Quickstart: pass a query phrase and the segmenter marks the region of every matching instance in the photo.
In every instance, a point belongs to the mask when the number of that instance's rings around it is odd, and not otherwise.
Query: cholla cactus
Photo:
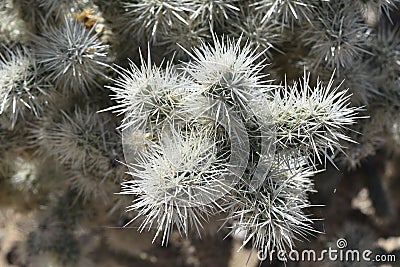
[[[193,5],[192,10],[193,10],[190,16],[191,20],[198,20],[205,24],[210,24],[212,28],[219,27],[223,26],[225,24],[238,15],[239,11],[241,10],[240,5],[241,0],[196,0],[191,4]]]
[[[283,28],[284,24],[286,26],[293,27],[295,22],[302,22],[305,20],[311,23],[313,9],[315,8],[319,1],[313,0],[307,0],[303,1],[295,0],[256,0],[252,5],[254,6],[255,10],[262,13],[263,17],[262,21],[276,20],[280,22]]]
[[[188,52],[193,60],[185,66],[185,70],[196,83],[200,85],[197,90],[196,94],[202,94],[206,97],[216,100],[215,105],[225,104],[229,107],[237,108],[237,111],[244,113],[247,109],[248,104],[255,91],[265,91],[271,89],[273,86],[267,84],[263,79],[266,75],[260,73],[264,65],[260,62],[257,63],[257,59],[263,54],[258,54],[247,45],[243,48],[240,47],[241,40],[236,42],[228,39],[224,42],[219,40],[214,35],[214,45],[203,44],[201,47],[193,49],[193,53]]]
[[[188,59],[188,54],[183,50],[189,50],[193,47],[199,46],[204,42],[211,39],[209,25],[203,25],[197,20],[192,20],[185,24],[174,24],[167,35],[162,35],[158,41],[157,45],[164,46],[168,46],[164,55],[175,55],[175,58],[180,59]]]
[[[341,149],[340,140],[350,140],[345,133],[346,128],[355,123],[357,108],[349,107],[349,98],[344,91],[332,89],[333,77],[326,86],[318,80],[315,88],[311,88],[309,77],[306,73],[299,88],[296,82],[291,86],[285,85],[283,95],[280,86],[272,85],[261,72],[264,65],[256,60],[261,56],[248,46],[240,48],[241,40],[218,39],[215,35],[213,44],[204,44],[190,53],[192,61],[184,65],[179,75],[174,72],[171,63],[167,63],[165,70],[145,64],[143,60],[141,69],[132,65],[129,70],[116,70],[120,77],[114,80],[115,85],[108,87],[117,94],[112,97],[117,100],[117,105],[108,109],[126,114],[121,126],[125,129],[125,155],[133,179],[122,183],[122,194],[131,194],[137,196],[128,210],[138,210],[138,214],[132,221],[141,219],[140,231],[156,226],[155,239],[162,233],[162,243],[166,244],[174,226],[187,236],[191,225],[198,231],[210,213],[225,211],[230,208],[233,212],[227,217],[228,222],[234,221],[236,228],[247,231],[243,246],[252,240],[253,247],[267,252],[275,248],[283,250],[286,245],[293,246],[293,240],[312,232],[311,219],[301,210],[308,207],[307,192],[313,191],[311,177],[316,163],[332,156],[328,154]],[[136,149],[131,137],[137,133],[150,134],[147,138],[142,135],[142,145]]]
[[[262,22],[263,17],[259,13],[255,15],[251,14],[246,16],[238,17],[229,29],[230,33],[233,37],[238,38],[242,37],[243,42],[248,42],[250,47],[260,53],[264,53],[264,55],[270,59],[272,57],[271,48],[275,50],[279,51],[275,46],[281,42],[281,37],[279,33],[281,28],[280,24],[275,21],[268,21]]]
[[[367,37],[367,26],[363,20],[362,14],[357,10],[350,9],[343,1],[322,3],[318,10],[318,16],[315,17],[313,25],[305,34],[305,43],[311,46],[310,55],[314,60],[314,66],[318,67],[320,65],[326,66],[330,69],[336,69],[338,74],[342,68],[350,66],[354,59],[360,58],[363,53],[368,53],[365,46]]]
[[[118,168],[114,163],[113,154],[116,151],[122,154],[122,147],[119,142],[120,137],[115,130],[115,125],[108,114],[98,114],[91,111],[99,109],[87,104],[84,108],[73,107],[66,111],[62,110],[56,112],[54,107],[48,112],[47,116],[43,116],[36,125],[34,125],[30,131],[30,141],[36,148],[40,155],[53,157],[66,167],[66,171],[68,178],[68,184],[78,192],[84,200],[99,199],[105,201],[109,199],[113,186],[121,178]]]
[[[131,210],[138,210],[138,217],[143,215],[144,219],[139,230],[155,225],[157,229],[155,239],[162,231],[162,244],[167,243],[174,224],[180,232],[187,235],[190,227],[194,227],[200,235],[202,223],[216,208],[214,201],[215,195],[228,190],[221,177],[231,174],[225,158],[218,156],[217,144],[209,131],[200,129],[176,129],[172,126],[161,138],[159,145],[155,144],[147,151],[143,153],[137,163],[131,166],[131,173],[135,180],[123,182],[121,194],[133,194],[138,196],[133,205],[127,208]]]
[[[129,70],[118,67],[114,70],[121,76],[114,80],[115,85],[111,86],[105,86],[116,93],[111,97],[119,104],[106,110],[112,110],[117,113],[126,115],[121,126],[124,129],[132,126],[134,130],[159,128],[162,123],[167,119],[171,117],[187,91],[192,87],[191,83],[180,74],[172,67],[171,63],[167,63],[167,67],[163,70],[159,67],[151,66],[151,59],[149,53],[148,58],[147,66],[142,57],[140,69],[131,62]]]
[[[340,87],[347,90],[347,88],[351,99],[351,103],[358,106],[365,105],[367,104],[376,97],[382,94],[379,86],[381,77],[377,75],[370,75],[375,70],[368,63],[362,60],[355,60],[349,68],[342,69],[342,70],[338,76],[337,80],[344,82]]]
[[[105,204],[110,203],[112,196],[118,189],[118,181],[123,180],[115,168],[111,168],[109,159],[105,157],[100,159],[96,159],[92,161],[88,160],[82,164],[72,167],[66,171],[68,178],[67,184],[77,192],[77,196],[82,197],[83,201],[96,201]]]
[[[103,114],[92,113],[89,105],[84,109],[77,107],[68,112],[61,110],[59,116],[47,117],[41,118],[40,123],[34,126],[32,130],[32,138],[36,144],[39,144],[43,154],[52,155],[56,157],[61,163],[74,167],[84,164],[89,160],[91,164],[100,165],[95,162],[100,161],[109,154],[111,149],[117,146],[115,137],[113,143],[112,133],[108,131],[112,128],[112,122]]]
[[[291,250],[294,246],[294,240],[305,237],[316,232],[312,226],[313,220],[303,212],[303,209],[311,206],[308,197],[308,193],[314,192],[312,179],[310,178],[316,173],[310,169],[297,169],[294,165],[289,169],[283,165],[274,167],[262,186],[255,192],[251,193],[246,190],[242,191],[237,196],[237,201],[232,206],[232,211],[228,218],[235,221],[234,222],[231,232],[243,231],[244,235],[242,247],[249,244],[255,249],[260,252],[266,257],[272,250],[280,251]]]
[[[62,26],[50,26],[39,36],[35,40],[36,46],[36,56],[43,70],[48,73],[47,78],[65,93],[70,93],[70,91],[87,93],[91,86],[98,84],[95,80],[104,75],[104,69],[107,65],[106,63],[107,45],[105,45],[99,40],[98,36],[94,31],[94,26],[88,31],[83,24],[70,17],[65,17]]]
[[[303,79],[290,86],[286,84],[283,90],[276,90],[271,93],[270,112],[276,127],[276,130],[278,150],[287,151],[292,151],[301,155],[313,155],[319,162],[323,159],[330,159],[336,151],[341,150],[340,140],[352,141],[345,135],[345,130],[355,124],[356,115],[359,108],[351,107],[349,97],[346,93],[347,90],[340,91],[339,88],[333,88],[333,75],[326,85],[318,80],[314,88],[310,87],[309,75],[305,71]],[[262,107],[266,100],[259,100],[256,106]],[[262,108],[260,116],[264,116]]]
[[[132,36],[142,39],[143,37],[152,42],[157,41],[159,35],[162,34],[168,35],[169,29],[178,24],[188,24],[187,19],[187,12],[190,11],[187,1],[173,0],[174,1],[158,0],[145,0],[131,3],[128,2],[124,4],[126,10],[126,20],[129,26],[126,30]]]
[[[367,62],[372,66],[376,73],[377,78],[381,80],[383,85],[389,81],[393,81],[396,80],[400,72],[400,53],[399,49],[400,45],[400,28],[397,26],[393,27],[386,26],[380,27],[370,36],[370,40],[369,45],[372,55]],[[382,68],[387,65],[391,65],[391,69],[384,69]]]
[[[0,54],[0,115],[7,115],[11,120],[10,125],[13,129],[19,116],[24,116],[26,110],[28,110],[36,116],[39,116],[42,109],[43,102],[43,98],[47,93],[45,83],[41,81],[38,75],[38,70],[36,61],[32,56],[32,54],[27,47],[15,47],[12,51],[11,48],[4,47],[4,53]]]
[[[371,167],[364,164],[371,158],[383,155],[380,151],[400,155],[399,119],[397,115],[400,108],[400,34],[395,7],[400,5],[400,0],[121,0],[116,1],[98,0],[3,0],[0,5],[0,39],[6,46],[0,49],[0,188],[14,200],[21,190],[30,210],[47,209],[53,217],[70,228],[66,231],[33,231],[45,238],[27,238],[28,248],[43,246],[41,251],[28,250],[35,258],[39,252],[57,254],[68,259],[69,266],[81,266],[87,244],[69,252],[68,246],[75,246],[88,238],[104,240],[104,231],[98,231],[98,225],[129,225],[154,236],[153,242],[181,244],[175,237],[177,233],[189,238],[203,231],[214,217],[222,218],[221,223],[234,237],[242,236],[242,246],[267,254],[273,250],[289,250],[296,245],[295,241],[317,233],[309,212],[319,200],[319,195],[309,201],[309,193],[314,192],[314,175],[324,167],[345,163],[341,168]],[[368,176],[368,189],[376,201],[384,190],[373,191],[378,171]],[[28,255],[25,261],[13,265],[29,265],[36,260]],[[191,250],[193,240],[184,240],[185,251]],[[56,251],[50,249],[63,238],[70,243],[60,243]],[[324,185],[317,184],[323,194],[328,191]],[[61,196],[67,197],[51,209]],[[325,183],[326,179],[315,179],[316,183]],[[346,193],[345,201],[355,194]],[[127,207],[128,213],[123,213],[122,207]],[[370,117],[357,123],[358,118]],[[343,190],[342,184],[334,188]]]

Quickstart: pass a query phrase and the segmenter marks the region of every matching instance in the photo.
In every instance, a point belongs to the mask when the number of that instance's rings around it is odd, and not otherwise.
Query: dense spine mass
[[[396,15],[399,0],[129,0],[40,1],[24,0],[4,0],[0,5],[0,102],[0,183],[12,203],[24,202],[38,216],[25,241],[20,266],[91,266],[83,235],[101,225],[133,226],[152,241],[165,245],[176,240],[176,234],[189,239],[204,235],[216,216],[222,233],[240,238],[240,248],[268,254],[275,250],[291,251],[299,241],[320,233],[321,228],[314,228],[316,203],[310,200],[310,194],[317,192],[315,176],[332,165],[339,169],[355,169],[380,151],[390,151],[394,156],[400,152],[400,121],[397,115],[400,107],[400,32]],[[366,182],[376,209],[380,205],[389,214],[384,187],[376,177],[378,172],[369,170]],[[125,251],[131,247],[124,244],[117,248]],[[114,244],[107,236],[101,243]],[[321,188],[322,195],[331,189]]]

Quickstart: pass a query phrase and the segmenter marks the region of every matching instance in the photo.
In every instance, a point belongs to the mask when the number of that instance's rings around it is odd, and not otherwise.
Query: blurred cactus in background
[[[13,241],[0,238],[0,247],[4,248],[3,266],[230,266],[231,248],[220,244],[240,244],[235,248],[249,256],[306,247],[322,249],[341,236],[371,249],[378,237],[397,236],[399,206],[395,192],[400,186],[396,165],[400,149],[400,21],[399,0],[390,0],[106,0],[58,1],[2,0],[0,4],[0,176],[1,191],[0,230],[6,220],[22,225]],[[213,251],[198,238],[219,244],[222,265],[204,261]],[[361,224],[363,232],[374,231],[365,238],[358,232],[348,230]],[[286,264],[269,257],[263,264]],[[370,209],[360,208],[359,201],[369,201]],[[335,213],[347,219],[344,228]],[[173,254],[176,261],[162,259]]]

